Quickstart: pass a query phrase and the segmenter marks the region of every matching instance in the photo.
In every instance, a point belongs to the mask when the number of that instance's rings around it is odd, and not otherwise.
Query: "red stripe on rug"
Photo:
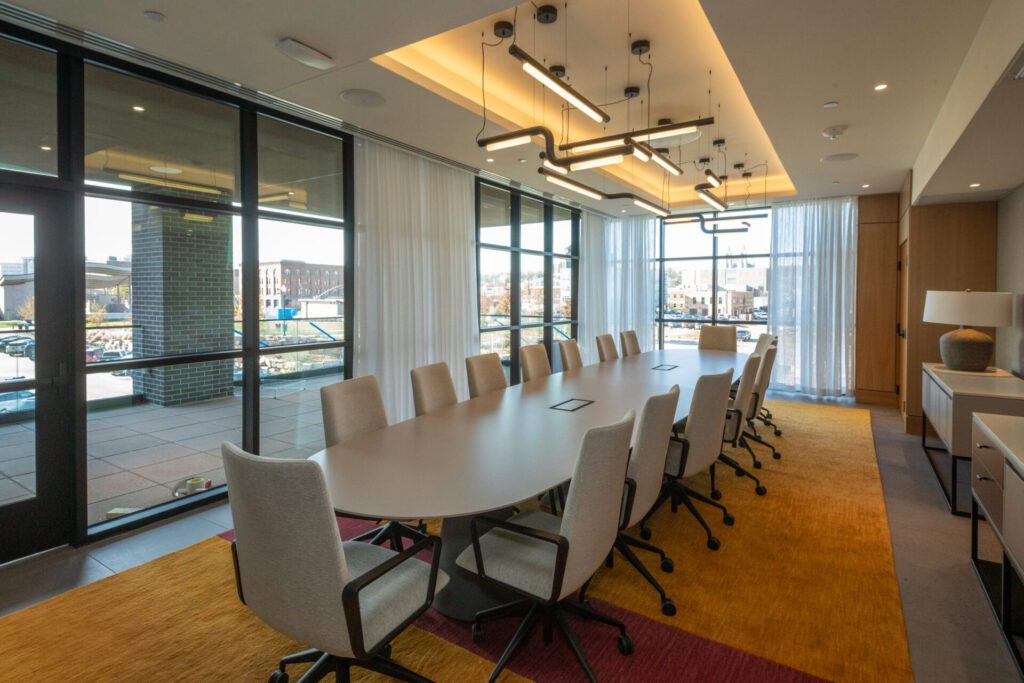
[[[635,647],[633,655],[620,655],[616,645],[617,631],[610,626],[568,615],[569,623],[586,654],[592,668],[600,680],[653,682],[722,680],[779,683],[799,683],[823,680],[792,668],[692,634],[609,604],[594,600],[595,607],[624,622]],[[543,641],[540,623],[512,657],[508,667],[515,673],[541,683],[583,679],[583,672],[556,625],[553,643],[546,645]],[[498,660],[523,617],[496,619],[486,623],[484,641],[479,645],[473,642],[469,624],[450,619],[431,609],[417,621],[416,625],[492,661]],[[680,617],[680,625],[685,624],[685,615]]]

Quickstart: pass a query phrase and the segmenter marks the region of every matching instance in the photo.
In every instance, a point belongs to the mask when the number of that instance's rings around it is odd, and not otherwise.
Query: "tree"
[[[35,320],[35,306],[34,297],[31,297],[24,302],[16,311],[21,320]]]

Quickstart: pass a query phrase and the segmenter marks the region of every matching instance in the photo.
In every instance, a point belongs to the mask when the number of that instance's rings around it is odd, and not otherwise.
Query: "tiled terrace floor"
[[[173,491],[176,484],[189,477],[204,476],[215,486],[225,482],[219,449],[222,442],[240,443],[242,430],[241,395],[182,406],[164,407],[146,403],[109,410],[89,411],[87,429],[88,515],[90,524],[102,521],[116,508],[145,508],[173,499]],[[326,377],[293,381],[265,389],[261,398],[261,454],[278,457],[305,457],[323,448],[323,431],[319,387],[338,380],[334,375]],[[0,504],[31,496],[35,490],[35,423],[29,422],[0,426]]]

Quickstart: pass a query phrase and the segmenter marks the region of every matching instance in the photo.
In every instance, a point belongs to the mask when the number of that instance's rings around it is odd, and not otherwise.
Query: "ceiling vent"
[[[821,132],[823,136],[829,140],[834,141],[844,134],[849,127],[846,125],[837,125],[824,128]]]

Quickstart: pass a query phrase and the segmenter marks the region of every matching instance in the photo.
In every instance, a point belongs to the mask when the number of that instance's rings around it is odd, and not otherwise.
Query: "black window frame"
[[[508,332],[510,337],[509,376],[510,384],[518,384],[521,380],[519,354],[522,330],[543,329],[543,342],[549,358],[555,366],[553,355],[555,326],[570,325],[570,339],[577,339],[579,320],[579,236],[581,220],[581,210],[555,200],[477,177],[475,191],[478,303],[481,283],[480,262],[481,249],[510,253],[510,320],[508,325],[484,327],[480,325],[481,314],[477,315],[479,333]],[[481,190],[485,185],[510,194],[510,246],[481,242]],[[544,280],[544,320],[540,323],[521,324],[521,284],[520,257],[524,255],[541,256],[545,259]],[[521,202],[523,198],[542,203],[544,211],[544,251],[520,248]],[[571,279],[572,299],[570,320],[554,319],[553,284],[555,258],[570,259],[572,272]],[[554,253],[553,248],[554,211],[556,206],[569,212],[571,223],[571,241],[570,254]]]
[[[658,299],[655,321],[658,331],[658,349],[665,349],[664,329],[667,323],[687,323],[703,325],[716,325],[720,324],[767,327],[767,320],[762,321],[744,320],[718,317],[719,263],[734,257],[719,255],[719,235],[712,236],[712,253],[708,255],[677,257],[669,257],[665,255],[665,228],[701,230],[698,223],[666,224],[664,220],[659,220]],[[712,265],[711,292],[711,315],[709,319],[702,319],[698,317],[665,317],[666,300],[665,273],[666,263],[710,261]],[[720,212],[716,211],[703,214],[711,225],[712,218],[756,211],[767,211],[770,219],[770,207],[750,208],[745,207]],[[747,258],[771,258],[771,250],[767,253],[743,254]],[[721,226],[726,228],[733,227],[727,223]],[[766,283],[766,291],[771,295]]]
[[[70,378],[77,393],[74,418],[75,438],[68,455],[74,462],[74,492],[75,522],[71,542],[77,545],[139,527],[226,497],[225,485],[89,526],[87,515],[87,405],[85,388],[88,375],[221,360],[242,360],[242,448],[252,453],[259,454],[259,361],[262,356],[330,348],[343,348],[343,379],[352,378],[353,360],[355,237],[354,136],[337,127],[70,42],[0,20],[0,38],[51,52],[57,55],[57,134],[58,174],[54,176],[0,169],[0,183],[13,187],[48,188],[69,195],[74,206],[69,245],[78,266],[72,295],[85,299],[85,229],[84,204],[87,196],[241,217],[242,247],[241,279],[243,343],[241,348],[195,353],[87,363],[82,353],[75,354]],[[238,150],[240,206],[134,190],[125,190],[85,183],[85,67],[87,63],[236,108],[239,117],[240,135]],[[259,336],[259,220],[263,218],[306,225],[323,225],[344,230],[344,340],[330,342],[261,347]],[[342,144],[342,171],[343,215],[340,220],[322,219],[312,215],[292,215],[260,208],[258,201],[258,152],[257,119],[262,115],[335,138]],[[77,306],[70,343],[84,349],[86,324],[84,306]]]

